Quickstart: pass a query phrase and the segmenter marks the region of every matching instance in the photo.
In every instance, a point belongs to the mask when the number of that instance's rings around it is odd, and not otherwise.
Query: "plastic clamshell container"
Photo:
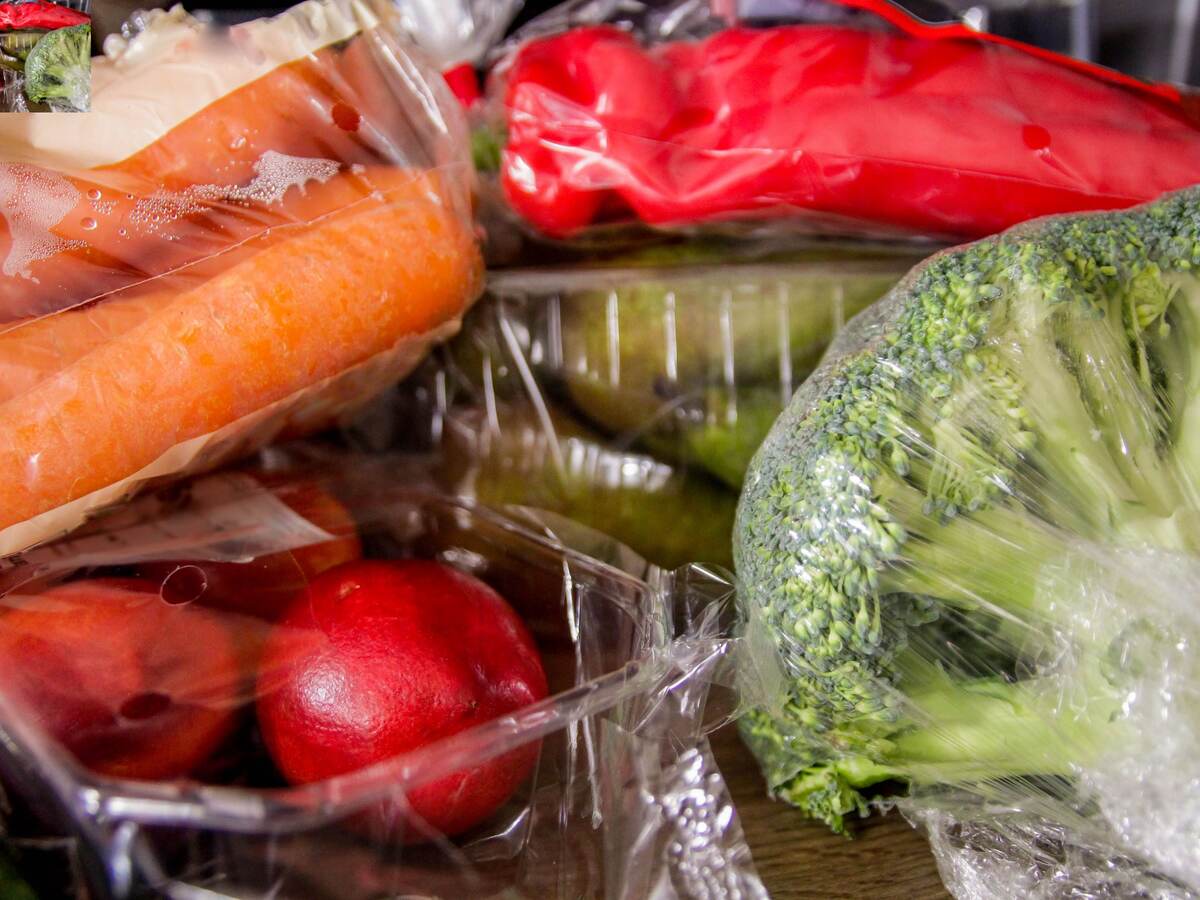
[[[809,250],[787,261],[743,259],[725,250],[687,247],[663,253],[704,258],[703,262],[498,270],[489,273],[486,295],[465,319],[462,333],[437,353],[363,429],[367,442],[376,446],[413,445],[438,455],[444,487],[494,505],[514,504],[551,510],[616,538],[653,563],[670,569],[696,561],[729,567],[733,514],[746,465],[775,419],[846,321],[896,284],[916,258],[911,253],[871,247]]]
[[[739,370],[752,363],[754,380],[774,384],[789,396],[808,371],[796,371],[796,363],[820,355],[832,335],[861,308],[883,295],[921,257],[910,251],[895,250],[877,255],[789,262],[722,262],[674,265],[522,269],[490,272],[486,292],[508,318],[520,319],[519,346],[528,346],[528,361],[539,372],[580,375],[618,389],[622,388],[622,356],[646,344],[660,393],[667,394],[671,388],[737,387]],[[812,325],[798,324],[808,316]]]
[[[263,752],[252,748],[235,776],[220,783],[135,781],[101,777],[83,766],[0,693],[0,773],[52,832],[76,836],[76,867],[88,874],[88,896],[198,898],[523,897],[643,897],[658,883],[678,885],[678,896],[699,895],[713,879],[761,892],[727,794],[701,736],[706,681],[695,676],[724,655],[717,628],[676,621],[669,597],[681,591],[712,610],[731,592],[727,581],[699,570],[672,574],[648,567],[622,549],[634,572],[641,564],[650,581],[567,548],[556,536],[552,520],[521,521],[427,489],[393,487],[414,481],[410,462],[344,462],[345,472],[323,483],[354,515],[368,558],[433,558],[475,575],[499,591],[520,615],[539,646],[551,689],[548,699],[352,774],[302,786],[283,786]],[[405,808],[404,794],[431,781],[527,744],[541,744],[534,772],[511,799],[481,826],[452,839],[427,834],[423,843],[403,843],[372,810]],[[101,520],[63,545],[48,545],[4,565],[3,588],[123,567],[153,552],[151,536],[175,531],[152,494],[119,513],[111,530]],[[211,538],[228,558],[245,558],[255,525],[243,521],[243,530],[226,525]],[[189,515],[189,502],[175,488],[168,506]],[[700,846],[711,856],[700,865],[689,848]],[[672,640],[686,633],[686,650],[672,650]],[[227,503],[245,504],[245,497],[226,490]],[[248,708],[242,728],[254,731]]]

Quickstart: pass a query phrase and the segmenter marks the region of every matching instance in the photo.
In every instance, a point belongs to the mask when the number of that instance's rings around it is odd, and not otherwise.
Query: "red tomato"
[[[504,599],[480,581],[438,563],[421,561],[389,562],[362,561],[341,566],[319,577],[285,615],[267,642],[260,671],[258,717],[267,746],[281,772],[293,783],[312,782],[356,770],[436,741],[544,698],[548,687],[538,652],[523,623]],[[413,813],[434,830],[447,835],[458,834],[488,817],[513,794],[537,761],[538,745],[531,744],[411,791],[407,797]]]
[[[205,760],[232,729],[236,703],[245,683],[230,634],[214,615],[198,608],[173,606],[161,599],[156,583],[131,579],[98,579],[64,584],[37,595],[9,595],[4,602],[10,607],[0,615],[0,683],[6,693],[90,768],[104,775],[151,780],[187,775]]]
[[[138,565],[138,575],[161,584],[164,596],[180,603],[195,601],[206,607],[275,620],[316,575],[336,566],[361,557],[361,546],[351,514],[339,501],[315,483],[304,480],[280,481],[275,487],[277,497],[299,515],[333,536],[334,540],[267,555],[245,563],[201,561],[155,561]],[[259,480],[270,483],[268,476],[256,475]]]

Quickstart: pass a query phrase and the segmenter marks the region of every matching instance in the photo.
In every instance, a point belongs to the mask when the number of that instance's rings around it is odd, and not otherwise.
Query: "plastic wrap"
[[[522,0],[406,0],[397,0],[400,18],[409,35],[441,70],[450,88],[464,105],[470,108],[480,97],[480,88],[475,69],[500,40],[522,5]]]
[[[710,684],[728,682],[730,583],[700,568],[667,573],[565,520],[506,517],[435,491],[419,459],[347,456],[309,449],[299,455],[273,452],[261,464],[150,493],[68,537],[5,563],[0,633],[7,673],[0,697],[0,765],[10,794],[5,831],[18,853],[59,840],[74,865],[27,866],[28,876],[44,891],[64,880],[79,896],[256,897],[666,897],[765,897],[704,734],[720,713],[705,709]],[[319,584],[351,568],[356,591],[370,590],[358,553],[382,567],[433,559],[480,580],[504,597],[532,637],[548,684],[547,697],[438,733],[412,748],[326,778],[283,781],[287,757],[274,695],[290,690],[292,661],[304,657],[312,631],[297,625],[296,610],[321,608]],[[492,808],[473,826],[441,834],[429,820],[491,796]],[[334,681],[321,681],[346,708],[342,728],[369,714],[361,695],[339,695]],[[492,672],[510,649],[504,641],[479,659],[480,672]],[[429,702],[434,720],[458,701],[443,695]],[[317,623],[333,647],[352,647],[329,625]],[[422,600],[430,616],[449,596],[430,592]],[[353,678],[355,655],[341,657],[338,678]],[[457,643],[475,645],[474,625],[462,622]],[[625,568],[593,560],[574,548],[607,554]],[[515,670],[488,690],[512,691]],[[322,679],[323,663],[304,669],[304,679]],[[504,772],[525,773],[496,793]],[[124,620],[120,628],[95,628],[105,617]],[[138,595],[129,585],[148,581],[154,591]]]
[[[1184,897],[1200,890],[1200,777],[1195,754],[1200,693],[1195,647],[1200,621],[1193,600],[1200,575],[1195,344],[1200,311],[1200,195],[1194,188],[1128,212],[1054,217],[933,257],[839,335],[821,369],[803,385],[754,458],[740,502],[735,550],[747,645],[739,685],[755,708],[741,722],[774,793],[837,828],[907,784],[901,807],[929,830],[948,885],[962,897]]]
[[[540,236],[556,239],[618,239],[629,224],[672,230],[769,228],[886,236],[979,237],[1046,213],[1127,207],[1200,180],[1200,128],[1188,102],[1172,86],[1147,83],[1003,38],[979,34],[957,21],[929,24],[882,0],[786,4],[773,20],[739,23],[711,12],[720,5],[683,0],[663,3],[578,0],[553,9],[518,32],[494,67],[489,88],[497,180],[515,218]]]
[[[600,266],[492,271],[486,297],[469,316],[462,332],[361,429],[374,446],[416,445],[437,455],[440,482],[449,490],[490,503],[554,511],[616,538],[653,562],[669,568],[693,561],[730,565],[730,538],[737,493],[747,461],[794,389],[814,366],[843,321],[885,293],[911,262],[910,257],[868,249],[735,257],[727,246],[690,246],[657,249]]]
[[[470,218],[470,167],[462,115],[441,81],[410,58],[390,6],[347,0],[312,0],[273,18],[222,29],[202,24],[177,8],[140,15],[94,64],[92,111],[86,117],[14,116],[0,122],[0,365],[4,410],[0,439],[0,553],[10,553],[74,527],[94,509],[121,498],[148,480],[194,471],[249,451],[280,434],[304,431],[335,421],[411,370],[431,343],[450,335],[480,287],[481,267]]]

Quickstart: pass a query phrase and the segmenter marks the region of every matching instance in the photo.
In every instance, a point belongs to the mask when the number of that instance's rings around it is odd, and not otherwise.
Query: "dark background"
[[[1186,0],[941,0],[958,11],[986,16],[988,30],[1100,62],[1140,77],[1157,80],[1180,80],[1200,85],[1200,61],[1197,57],[1194,26],[1177,48],[1172,47],[1177,11],[1186,5]],[[211,9],[231,17],[246,18],[269,14],[292,4],[286,0],[184,0],[185,7]],[[148,5],[169,5],[166,0],[93,0],[93,12],[98,40],[109,31],[119,30],[120,24],[134,9]],[[528,0],[516,22],[517,26],[556,4],[550,0]],[[746,4],[762,8],[785,7],[797,0],[741,0]]]

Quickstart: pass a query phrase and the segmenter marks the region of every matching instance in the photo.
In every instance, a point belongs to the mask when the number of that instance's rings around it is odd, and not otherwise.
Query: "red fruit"
[[[216,616],[197,608],[172,606],[162,600],[155,583],[131,579],[99,579],[65,584],[33,596],[8,595],[6,602],[11,608],[0,616],[0,689],[75,754],[83,764],[104,775],[152,780],[186,775],[204,761],[231,730],[243,679],[231,637]]]
[[[284,616],[267,642],[260,671],[258,717],[267,746],[282,773],[293,783],[311,782],[356,770],[436,741],[544,698],[548,684],[534,643],[518,616],[496,592],[474,578],[438,563],[423,561],[384,562],[362,561],[343,565],[320,576]],[[414,815],[441,834],[456,835],[485,819],[511,796],[535,764],[539,747],[531,744],[411,791],[406,798]]]
[[[279,483],[275,488],[277,497],[304,519],[333,536],[334,540],[267,555],[245,563],[201,561],[154,561],[138,565],[138,575],[161,585],[164,596],[181,603],[195,600],[207,607],[275,620],[317,575],[338,565],[361,557],[361,547],[352,515],[337,499],[312,481],[294,480]],[[261,480],[270,483],[266,476],[257,476]]]

